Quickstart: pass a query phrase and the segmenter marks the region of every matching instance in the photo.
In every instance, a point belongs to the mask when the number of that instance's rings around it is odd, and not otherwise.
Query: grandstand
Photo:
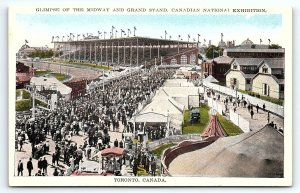
[[[144,65],[148,67],[155,65],[180,64],[190,64],[194,65],[198,63],[198,44],[200,43],[164,39],[160,39],[144,37],[129,37],[106,39],[90,38],[86,38],[82,40],[77,40],[70,39],[67,41],[57,41],[53,40],[55,50],[60,51],[59,59],[62,60],[77,62],[84,62],[114,66],[139,66]]]

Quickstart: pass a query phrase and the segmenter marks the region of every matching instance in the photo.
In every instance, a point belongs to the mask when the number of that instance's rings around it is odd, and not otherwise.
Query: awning
[[[110,148],[108,148],[101,151],[101,156],[111,156],[109,155],[116,156],[122,156],[124,152],[124,148],[114,147]]]

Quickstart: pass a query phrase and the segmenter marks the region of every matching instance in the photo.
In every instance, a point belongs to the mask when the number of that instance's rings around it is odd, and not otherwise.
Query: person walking
[[[258,114],[259,111],[259,107],[257,103],[256,108]]]
[[[250,113],[251,113],[251,119],[253,119],[254,112],[253,111],[252,109]]]
[[[31,175],[31,173],[33,169],[32,158],[29,158],[29,161],[27,163],[27,168],[29,175],[30,177]]]
[[[21,160],[19,160],[17,169],[18,173],[18,177],[21,173],[21,176],[23,176],[23,164]]]
[[[46,159],[46,157],[44,157],[44,159],[42,161],[42,172],[46,174],[44,175],[47,175],[47,171],[48,163]]]
[[[156,163],[154,158],[152,158],[151,165],[150,164],[151,171],[150,172],[152,176],[155,176],[156,174]]]
[[[39,170],[43,171],[42,170],[42,167],[43,169],[42,164],[42,159],[41,157],[38,161],[38,166]]]
[[[58,171],[56,167],[53,173],[53,176],[58,176],[59,172],[58,174]]]

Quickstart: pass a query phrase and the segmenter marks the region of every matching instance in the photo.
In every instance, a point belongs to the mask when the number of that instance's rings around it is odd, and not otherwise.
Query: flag
[[[188,33],[188,38],[190,38],[190,35]]]
[[[221,33],[222,38],[223,37],[223,33]]]
[[[136,27],[134,25],[134,30],[136,30]]]
[[[261,38],[260,41],[261,44],[263,42]]]
[[[167,34],[167,31],[165,29],[165,34]]]
[[[25,39],[25,43],[29,43],[28,40]]]
[[[198,34],[198,37],[202,35]]]

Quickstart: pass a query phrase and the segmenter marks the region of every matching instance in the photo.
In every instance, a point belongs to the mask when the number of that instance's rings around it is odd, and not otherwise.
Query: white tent
[[[30,81],[31,86],[32,85],[35,84],[37,90],[40,91],[44,89],[49,90],[56,90],[60,92],[62,96],[68,100],[69,98],[70,100],[71,94],[72,88],[71,88],[60,82],[60,81],[53,77],[32,77]]]
[[[145,107],[141,112],[140,114],[153,113],[155,113],[163,115],[168,118],[169,123],[170,121],[170,126],[172,126],[179,130],[181,129],[181,124],[183,121],[183,117],[184,105],[180,104],[173,99],[169,97],[154,97],[152,102]],[[151,116],[147,116],[149,117],[145,118],[146,122],[151,122]]]
[[[214,83],[218,82],[220,82],[211,75],[208,76],[208,77],[203,80],[207,82],[213,83],[216,82]]]
[[[167,123],[168,121],[168,117],[162,114],[161,114],[154,112],[145,112],[147,113],[142,113],[131,118],[130,121],[131,122],[137,122],[142,123],[146,122],[153,123]]]

